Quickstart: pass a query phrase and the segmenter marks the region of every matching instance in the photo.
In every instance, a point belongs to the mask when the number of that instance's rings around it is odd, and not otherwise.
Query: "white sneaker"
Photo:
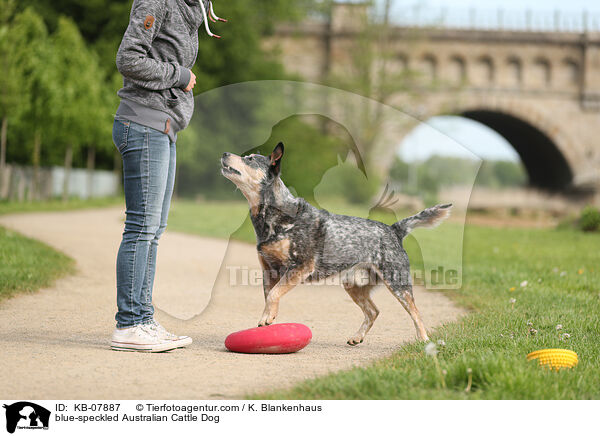
[[[143,325],[139,325],[121,329],[116,328],[113,333],[111,343],[111,349],[118,351],[160,352],[172,350],[179,347],[173,341],[161,339],[152,331]]]
[[[193,342],[191,337],[187,336],[179,336],[169,332],[159,323],[155,320],[153,320],[147,324],[144,324],[144,326],[158,337],[158,339],[172,341],[176,346],[178,348],[184,347],[189,345]]]

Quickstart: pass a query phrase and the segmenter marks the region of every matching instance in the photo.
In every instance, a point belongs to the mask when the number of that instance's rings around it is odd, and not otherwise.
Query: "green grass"
[[[357,368],[308,381],[290,390],[272,392],[259,398],[346,399],[600,399],[600,250],[600,236],[567,231],[541,230],[494,229],[468,226],[465,233],[463,288],[448,293],[457,302],[474,310],[458,322],[439,327],[432,336],[432,341],[444,340],[446,345],[439,347],[438,361],[445,375],[440,375],[432,357],[425,355],[423,343],[404,346],[392,356],[365,368]],[[527,362],[525,356],[530,352],[542,348],[569,348],[579,353],[579,365],[574,369],[555,372],[540,368],[535,362]],[[468,382],[468,368],[472,369],[472,387],[470,392],[464,392]],[[537,334],[529,334],[528,320],[532,322]],[[560,339],[562,332],[572,336],[565,341]],[[519,286],[523,280],[529,281],[526,287]],[[556,331],[557,324],[564,326],[562,330]],[[512,298],[516,299],[514,306],[508,301]]]
[[[600,399],[600,238],[600,234],[587,234],[571,230],[500,229],[468,226],[464,234],[463,287],[459,290],[445,292],[456,301],[472,311],[459,321],[438,328],[431,337],[433,341],[444,340],[446,345],[439,347],[438,362],[445,375],[438,373],[434,359],[424,354],[424,345],[417,343],[403,346],[393,356],[363,368],[358,368],[307,381],[290,390],[276,391],[257,398],[279,399]],[[227,236],[242,223],[248,211],[243,203],[227,205],[178,203],[170,227],[210,236]],[[549,371],[525,359],[527,353],[542,348],[569,348],[579,354],[579,365],[571,370]],[[434,232],[442,247],[450,242],[450,232],[446,231],[453,223],[446,223]],[[406,244],[414,266],[418,268],[421,260],[417,245],[410,238]],[[247,222],[233,236],[238,239],[253,242],[254,236]],[[472,386],[470,392],[465,392],[468,380],[468,368],[472,369]],[[528,321],[532,322],[536,335],[529,333]],[[562,333],[571,334],[568,340],[560,340]],[[529,283],[524,288],[519,285],[526,279]],[[558,323],[564,327],[560,332],[555,329]],[[508,301],[516,298],[514,305]]]
[[[41,243],[4,228],[0,227],[0,301],[15,295],[20,292],[34,292],[40,288],[50,286],[56,279],[74,271],[74,263],[72,259]],[[31,202],[0,201],[0,214],[56,211],[60,211],[111,206],[123,204],[123,197],[107,197],[85,200],[73,198],[66,202],[56,199],[47,201]]]
[[[182,200],[172,202],[169,214],[168,230],[197,234],[203,236],[227,239],[233,236],[235,239],[251,243],[255,243],[255,237],[251,222],[247,219],[248,213],[248,207],[246,202],[221,202],[215,201],[197,202]]]
[[[55,199],[44,201],[21,202],[0,200],[0,215],[12,213],[37,212],[58,211],[114,206],[124,204],[123,197],[118,196],[114,197],[110,197],[87,199],[87,200],[72,198],[65,202],[59,199]]]
[[[74,262],[68,257],[39,242],[25,237],[4,228],[0,227],[0,301],[10,297],[20,292],[32,292],[52,284],[56,279],[74,271]]]

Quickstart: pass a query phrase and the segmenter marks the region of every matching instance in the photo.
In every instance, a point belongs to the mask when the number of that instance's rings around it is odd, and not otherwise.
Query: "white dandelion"
[[[438,351],[435,343],[431,342],[428,342],[425,346],[425,351],[426,355],[433,357],[436,357],[438,353]]]

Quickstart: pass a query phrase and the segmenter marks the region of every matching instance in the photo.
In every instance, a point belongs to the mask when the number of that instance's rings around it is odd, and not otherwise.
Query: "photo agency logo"
[[[435,270],[426,272],[418,269],[408,273],[402,270],[400,264],[394,263],[387,263],[387,270],[392,270],[392,277],[402,285],[410,285],[425,286],[427,278],[432,285],[438,287],[443,286],[447,288],[455,286],[459,279],[457,270],[445,270],[441,265]],[[278,280],[278,283],[284,284],[290,281],[290,277],[284,277],[280,279],[277,271],[237,265],[226,265],[229,286],[262,286],[264,280]],[[343,286],[344,283],[352,282],[361,287],[370,285],[374,286],[381,283],[378,272],[355,263],[354,267],[344,270],[339,274],[332,275],[320,280],[309,281],[303,284],[308,286],[329,285]]]
[[[30,430],[41,429],[46,430],[49,428],[49,424],[51,412],[45,408],[32,402],[21,401],[8,405],[4,404],[6,420],[6,429],[8,433],[14,433],[16,429],[23,430]]]
[[[296,278],[260,264],[255,255],[248,255],[236,240],[251,241],[259,225],[264,231],[256,242],[275,241],[270,254],[274,258],[303,257],[308,270],[313,263],[323,268],[301,283],[353,284],[365,286],[382,282],[393,283],[397,289],[417,285],[430,289],[456,289],[462,286],[463,232],[467,206],[479,167],[475,165],[461,175],[466,188],[446,197],[427,196],[413,183],[420,175],[405,161],[406,173],[398,176],[391,170],[403,146],[402,140],[417,127],[428,131],[433,142],[449,142],[464,153],[471,153],[465,147],[416,117],[396,108],[348,91],[312,83],[283,81],[256,81],[236,84],[210,90],[197,96],[194,115],[187,129],[179,134],[178,144],[188,153],[178,168],[181,193],[191,198],[222,198],[233,201],[248,201],[249,205],[231,211],[225,220],[219,221],[219,233],[231,235],[229,244],[214,245],[210,267],[202,267],[201,284],[196,288],[156,296],[157,307],[180,319],[190,319],[204,310],[213,296],[239,285],[262,287],[262,283]],[[284,147],[275,155],[280,183],[266,191],[268,167],[280,141]],[[317,217],[322,224],[321,233],[312,231]],[[432,230],[421,228],[442,225]],[[201,139],[210,137],[210,145]],[[334,214],[348,219],[332,218]],[[270,200],[268,208],[263,203]]]

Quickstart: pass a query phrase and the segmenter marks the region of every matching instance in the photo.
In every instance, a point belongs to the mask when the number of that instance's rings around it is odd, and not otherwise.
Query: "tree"
[[[51,33],[57,30],[61,17],[70,17],[78,26],[80,32],[89,47],[94,49],[99,56],[100,64],[107,75],[111,75],[116,72],[115,55],[122,36],[127,26],[132,0],[20,0],[23,4],[35,7],[44,18]]]
[[[240,76],[257,78],[258,69],[268,75],[276,61],[266,64],[260,45],[260,36],[272,31],[275,23],[284,20],[294,20],[304,17],[307,11],[314,10],[319,1],[313,0],[230,0],[216,3],[215,7],[218,14],[228,19],[228,23],[223,26],[212,24],[214,30],[223,35],[224,41],[218,41],[207,37],[202,27],[200,31],[201,40],[198,72],[207,73],[209,80],[205,82],[208,87],[211,83],[215,86],[237,82],[235,78]],[[87,43],[98,53],[101,65],[109,77],[115,72],[115,54],[128,23],[132,0],[22,0],[23,4],[35,6],[45,16],[48,27],[52,30],[57,29],[60,15],[69,17],[78,24],[80,32]]]
[[[499,186],[503,187],[512,186],[524,186],[527,182],[527,177],[522,165],[523,164],[507,161],[495,161],[494,170]]]
[[[217,14],[228,19],[226,24],[212,24],[213,31],[222,35],[222,40],[207,37],[201,27],[198,60],[194,69],[198,84],[194,90],[196,94],[219,86],[251,80],[270,79],[280,79],[285,75],[283,67],[273,52],[262,48],[261,37],[273,31],[275,24],[281,20],[292,21],[304,17],[314,6],[315,0],[232,0],[225,2],[220,2],[215,6]]]
[[[87,148],[87,153],[86,166],[87,170],[86,195],[89,199],[93,194],[93,175],[96,164],[96,157],[98,152],[103,152],[107,154],[111,152],[117,152],[111,140],[111,136],[113,121],[112,114],[115,107],[116,109],[118,99],[113,88],[108,84],[102,82],[101,87],[100,104],[94,106],[95,112],[92,117],[97,121],[94,126]]]
[[[22,81],[22,73],[15,54],[15,37],[13,21],[16,4],[15,0],[0,0],[0,126],[0,191],[2,187],[6,162],[7,138],[9,117],[15,116],[21,95]]]
[[[222,36],[221,40],[209,38],[201,27],[198,60],[193,70],[197,77],[197,84],[194,90],[195,95],[225,85],[254,80],[269,79],[284,79],[289,77],[274,52],[263,48],[261,41],[262,36],[272,31],[275,23],[281,20],[293,20],[303,17],[315,2],[311,0],[258,0],[251,2],[243,0],[232,0],[215,4],[217,15],[229,19],[227,24],[211,24],[211,29]],[[213,196],[217,192],[223,196],[223,188],[227,186],[219,173],[214,171],[214,163],[220,155],[219,151],[237,144],[257,145],[247,141],[250,136],[244,129],[253,127],[255,123],[236,112],[237,108],[248,108],[261,99],[248,90],[236,89],[234,93],[218,94],[222,97],[227,94],[226,104],[222,101],[209,101],[211,96],[203,95],[196,103],[196,113],[206,115],[205,119],[201,120],[179,135],[178,146],[178,194],[191,194],[201,189]],[[214,137],[213,131],[228,132],[228,138],[222,138],[220,144]],[[231,130],[232,119],[241,123]],[[258,108],[252,115],[259,113]]]
[[[346,108],[360,127],[361,137],[357,138],[365,155],[364,158],[367,162],[373,158],[373,151],[382,134],[386,120],[385,105],[392,105],[392,97],[402,94],[404,99],[413,106],[418,102],[421,96],[413,91],[418,88],[419,72],[398,64],[398,50],[393,44],[393,27],[391,21],[392,0],[375,1],[365,0],[359,5],[352,5],[354,16],[354,22],[356,37],[348,41],[348,48],[344,51],[347,55],[342,68],[328,72],[327,84],[367,97],[361,107]],[[325,0],[330,27],[335,25],[337,8],[347,8],[348,6],[332,0]],[[381,14],[367,14],[367,8],[379,5]],[[414,41],[405,39],[402,44],[412,44]],[[411,38],[419,38],[416,32]],[[384,104],[372,104],[373,100]],[[412,120],[407,118],[408,128]]]
[[[87,158],[74,154],[74,163],[86,166],[90,174],[96,166],[109,169],[120,165],[120,157],[116,152],[111,140],[112,116],[118,104],[116,93],[122,80],[116,68],[115,57],[118,46],[128,23],[132,0],[19,0],[20,5],[33,6],[44,19],[52,33],[57,31],[61,17],[69,17],[76,23],[89,51],[96,52],[97,64],[102,71],[103,104],[97,107],[96,123],[95,139],[87,145]],[[63,150],[60,157],[53,153],[54,149],[49,149],[50,155],[45,157],[50,162],[58,163],[64,161]],[[90,177],[88,175],[88,194],[91,193]]]
[[[64,144],[64,164],[65,174],[63,188],[63,201],[68,200],[68,191],[73,160],[73,155],[84,145],[94,144],[97,137],[107,132],[102,127],[102,114],[110,113],[105,106],[106,99],[103,92],[104,86],[104,78],[99,68],[97,56],[87,48],[76,25],[68,18],[60,17],[56,31],[52,36],[53,52],[56,65],[56,74],[60,84],[57,89],[56,104],[60,106],[52,131],[56,142]],[[95,155],[95,148],[91,147],[87,152]],[[93,167],[93,163],[88,163],[89,167]],[[88,157],[89,162],[94,157]]]
[[[48,40],[48,32],[42,19],[32,8],[28,8],[15,17],[12,30],[14,45],[14,55],[15,63],[19,65],[22,73],[19,97],[19,104],[15,109],[18,117],[17,124],[20,131],[27,132],[27,138],[32,138],[31,162],[33,166],[33,188],[29,198],[37,198],[40,186],[40,171],[43,135],[51,128],[52,115],[56,112],[53,99],[55,95],[55,90],[59,85],[54,74],[54,62]]]
[[[115,65],[115,54],[128,22],[131,0],[21,0],[20,5],[32,5],[42,15],[53,36],[50,41],[54,54],[52,63],[58,69],[55,89],[52,94],[56,101],[54,109],[44,121],[52,124],[52,128],[40,127],[44,134],[44,141],[53,141],[53,147],[44,148],[44,161],[56,163],[63,159],[68,169],[70,161],[86,166],[91,173],[97,155],[101,166],[112,167],[114,148],[110,140],[111,121],[103,121],[111,117],[117,105],[115,80],[120,81]],[[211,24],[214,31],[223,35],[222,41],[207,36],[202,27],[199,32],[200,44],[197,64],[193,71],[198,75],[198,84],[194,92],[198,94],[205,90],[228,84],[252,80],[286,78],[285,73],[274,52],[263,48],[261,37],[273,30],[275,23],[284,20],[290,21],[301,18],[319,2],[313,0],[233,0],[219,3],[215,6],[219,15],[229,19],[227,24]],[[197,156],[194,163],[198,164],[216,148],[210,141],[200,140],[178,148],[180,152]],[[101,98],[96,97],[97,91],[88,87],[84,97],[77,80],[95,74],[84,66],[92,63],[102,71],[101,78],[83,79],[86,84],[102,83]],[[77,24],[80,35],[78,40],[67,35],[62,16],[70,17]],[[31,127],[37,123],[30,110],[22,123]],[[83,62],[91,51],[97,52],[96,61]],[[95,121],[82,130],[81,118]],[[87,151],[87,160],[79,152],[84,146]],[[235,97],[236,101],[253,97],[241,95]],[[66,40],[66,45],[59,41],[59,34]],[[198,138],[207,138],[205,134],[197,134]],[[84,116],[84,111],[97,109]],[[179,163],[185,164],[184,159],[179,159]],[[181,141],[186,141],[182,132]]]

